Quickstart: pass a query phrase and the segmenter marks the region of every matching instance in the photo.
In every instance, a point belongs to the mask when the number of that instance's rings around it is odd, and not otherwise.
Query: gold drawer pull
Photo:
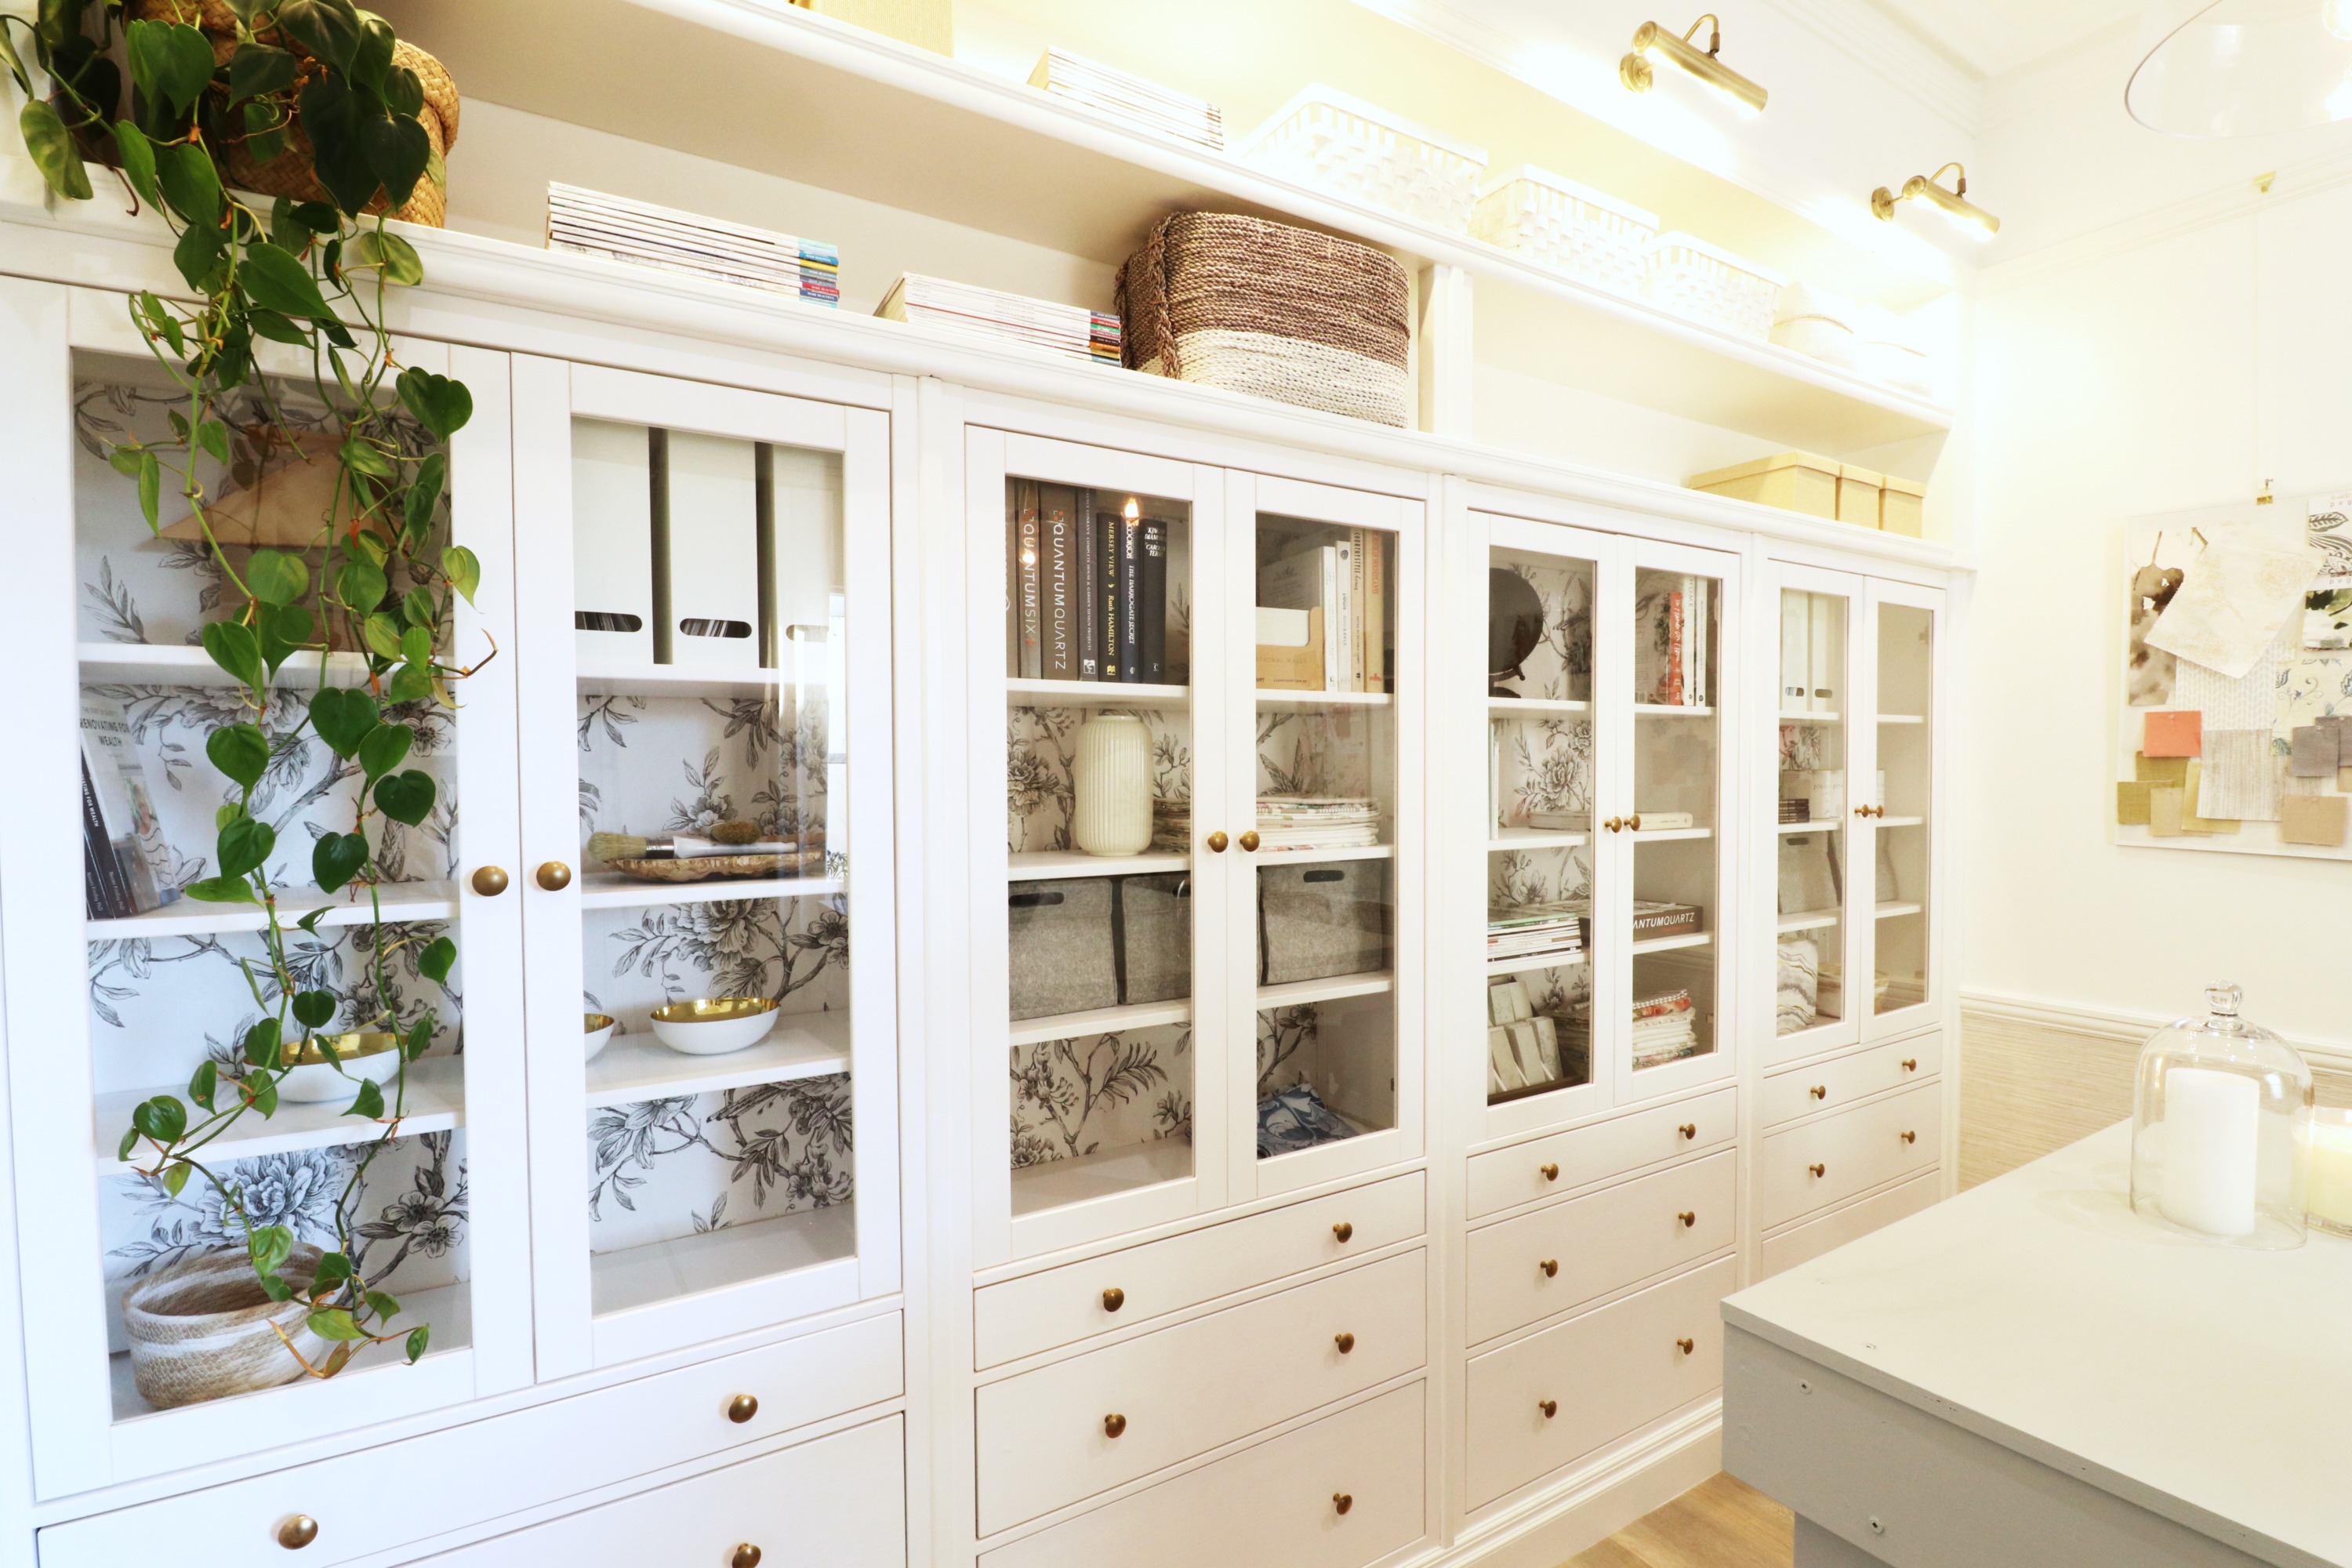
[[[1331,1230],[1337,1241],[1342,1244],[1349,1242],[1353,1235],[1353,1227],[1351,1222],[1343,1221],[1333,1224]]]
[[[1695,1352],[1695,1341],[1690,1338],[1685,1337],[1676,1339],[1675,1342],[1682,1354],[1688,1355]]]
[[[1695,1227],[1696,1222],[1696,1211],[1682,1211],[1677,1217],[1685,1229]]]
[[[1547,1182],[1556,1181],[1559,1175],[1559,1166],[1555,1163],[1545,1163],[1539,1166],[1539,1171]]]
[[[1125,1300],[1123,1289],[1114,1287],[1105,1289],[1101,1296],[1101,1303],[1103,1310],[1108,1313],[1116,1313],[1122,1308]]]
[[[1340,1331],[1334,1336],[1334,1342],[1341,1355],[1350,1353],[1356,1345],[1356,1338],[1351,1331]]]
[[[315,1541],[319,1533],[319,1523],[312,1516],[298,1513],[280,1521],[276,1532],[276,1540],[282,1548],[295,1550],[305,1548]]]
[[[1558,1272],[1559,1265],[1557,1258],[1549,1258],[1539,1261],[1538,1268],[1546,1278],[1555,1278]]]
[[[1917,1068],[1917,1060],[1915,1057],[1902,1059],[1901,1066],[1905,1072],[1915,1072]]]
[[[537,869],[536,878],[539,886],[548,891],[560,891],[572,882],[572,874],[571,868],[562,861],[551,860],[541,864]]]
[[[1244,852],[1254,852],[1258,848],[1260,841],[1259,835],[1254,830],[1245,830],[1237,839],[1238,846]]]
[[[492,865],[486,865],[476,868],[471,877],[471,886],[477,894],[485,897],[497,897],[509,886],[509,875],[504,868]]]
[[[1901,1133],[1902,1140],[1907,1144],[1915,1143],[1916,1139],[1916,1131],[1906,1131]]]
[[[1207,847],[1213,853],[1223,853],[1227,847],[1229,841],[1227,835],[1221,830],[1211,833],[1205,840]]]
[[[758,1414],[759,1401],[756,1396],[747,1394],[739,1394],[730,1400],[726,1408],[727,1418],[732,1423],[740,1424],[748,1423]]]
[[[1107,1436],[1115,1439],[1119,1437],[1127,1428],[1127,1419],[1122,1414],[1111,1414],[1105,1417],[1103,1425]]]
[[[1828,1091],[1825,1085],[1814,1085],[1809,1090],[1809,1095],[1817,1100],[1825,1100]]]
[[[1622,832],[1625,825],[1623,817],[1612,816],[1605,821],[1604,826],[1607,830],[1612,833]]]
[[[1625,826],[1628,831],[1639,832],[1641,828],[1641,818],[1638,813],[1625,817]]]
[[[1337,1513],[1344,1515],[1349,1512],[1353,1504],[1352,1495],[1345,1492],[1335,1492],[1331,1498]]]
[[[730,1568],[757,1568],[762,1558],[762,1550],[757,1545],[747,1542],[737,1544],[730,1559]]]
[[[1556,1400],[1547,1399],[1538,1400],[1538,1408],[1547,1420],[1553,1418],[1557,1413],[1558,1405]]]
[[[1814,1177],[1819,1178],[1825,1176],[1826,1168],[1824,1163],[1816,1163],[1811,1164],[1808,1167],[1811,1173]]]
[[[1695,1141],[1697,1134],[1697,1129],[1696,1123],[1684,1123],[1678,1129],[1681,1137],[1686,1141]]]

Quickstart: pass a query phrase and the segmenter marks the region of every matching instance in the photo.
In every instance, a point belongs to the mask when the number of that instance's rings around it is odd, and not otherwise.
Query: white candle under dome
[[[2185,1067],[2171,1068],[2164,1077],[2162,1214],[2176,1224],[2213,1236],[2236,1237],[2251,1234],[2255,1223],[2261,1108],[2259,1084],[2252,1078],[2227,1071]]]

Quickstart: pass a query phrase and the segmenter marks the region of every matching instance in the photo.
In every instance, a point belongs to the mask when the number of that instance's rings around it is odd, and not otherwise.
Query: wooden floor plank
[[[1793,1519],[1789,1510],[1727,1475],[1718,1474],[1575,1558],[1561,1568],[1790,1568],[1793,1552]]]

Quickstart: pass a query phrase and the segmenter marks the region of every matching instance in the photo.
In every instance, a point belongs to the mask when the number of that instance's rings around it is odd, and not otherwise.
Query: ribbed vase
[[[1072,774],[1075,798],[1073,838],[1079,850],[1094,855],[1129,856],[1141,853],[1150,844],[1152,833],[1150,747],[1148,726],[1133,716],[1104,714],[1090,720],[1077,729]]]

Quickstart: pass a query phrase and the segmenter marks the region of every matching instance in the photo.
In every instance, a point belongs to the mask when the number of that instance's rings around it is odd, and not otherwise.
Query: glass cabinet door
[[[518,474],[523,554],[547,566],[524,585],[525,910],[531,956],[532,1109],[541,1376],[613,1363],[856,1300],[897,1286],[887,415],[620,372],[529,359],[518,363]]]
[[[1867,729],[1850,656],[1863,608],[1860,578],[1784,563],[1777,568],[1776,730],[1774,985],[1770,1060],[1787,1060],[1856,1042],[1866,992],[1847,980],[1864,974],[1871,903],[1852,874],[1855,847],[1869,819],[1852,813],[1873,798],[1872,791],[1853,789],[1853,753],[1867,753],[1869,738],[1850,745],[1856,726]]]
[[[1939,872],[1935,826],[1940,657],[1938,619],[1944,601],[1940,591],[1874,579],[1871,584],[1865,658],[1871,667],[1873,777],[1870,792],[1856,796],[1857,853],[1866,847],[1872,871],[1867,900],[1873,935],[1873,986],[1864,1037],[1888,1037],[1935,1020],[1941,988],[1936,963],[1941,937],[1931,921],[1933,881]]]

